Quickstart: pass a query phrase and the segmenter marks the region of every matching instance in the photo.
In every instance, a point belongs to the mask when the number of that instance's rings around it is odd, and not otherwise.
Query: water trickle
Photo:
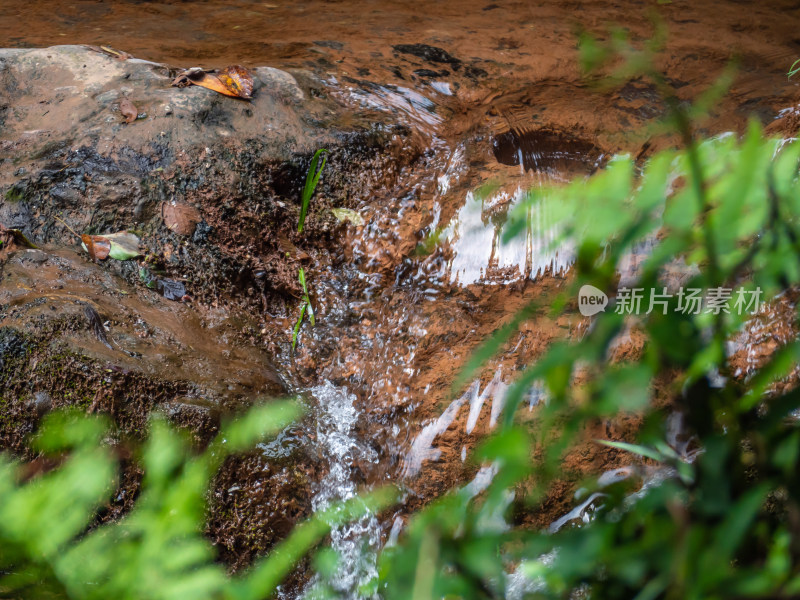
[[[406,456],[403,476],[407,478],[416,475],[420,470],[423,462],[430,460],[437,460],[441,455],[441,451],[432,445],[434,439],[448,428],[457,415],[460,409],[470,397],[476,393],[479,382],[474,382],[464,395],[453,401],[438,419],[426,425],[414,441]]]
[[[503,382],[501,378],[502,374],[502,368],[498,368],[493,379],[487,386],[483,393],[492,398],[492,403],[490,417],[490,428],[494,428],[502,411],[505,406],[506,400],[506,394],[509,386]]]
[[[762,305],[757,313],[749,317],[738,334],[726,344],[726,349],[729,358],[735,367],[734,376],[747,379],[753,376],[778,349],[796,340],[799,334],[793,325],[793,315],[796,309],[796,302],[785,294],[779,294],[773,302]],[[781,379],[787,381],[795,379],[800,371],[800,367],[796,366]]]
[[[558,531],[566,524],[577,520],[585,524],[592,520],[594,511],[597,507],[597,502],[606,495],[601,493],[594,493],[586,500],[568,513],[552,523],[547,530],[552,534]]]
[[[701,450],[697,438],[688,431],[685,413],[677,411],[670,414],[666,422],[667,427],[666,436],[666,443],[673,449],[684,462],[692,463]]]
[[[449,82],[436,81],[432,81],[430,84],[432,88],[441,94],[448,96],[452,96],[453,94],[451,90]]]
[[[402,86],[388,84],[384,85],[377,84],[367,81],[359,81],[357,87],[347,87],[346,98],[364,107],[404,116],[403,120],[411,123],[421,131],[430,132],[442,123],[442,118],[437,112],[437,106],[435,102],[418,91]],[[433,88],[440,93],[443,93],[442,89]]]
[[[351,471],[356,462],[377,462],[376,452],[357,438],[354,430],[360,415],[355,403],[356,397],[345,388],[336,387],[328,380],[310,390],[317,403],[317,436],[318,452],[329,461],[330,471],[320,482],[311,504],[314,512],[325,509],[335,502],[355,497],[357,490]],[[343,598],[354,600],[364,599],[359,589],[377,576],[376,554],[380,546],[380,524],[374,515],[369,514],[356,521],[334,528],[331,532],[331,547],[340,556],[339,570],[326,582]],[[304,596],[310,600],[319,596],[321,580],[318,574],[311,581]]]
[[[384,547],[389,548],[395,546],[402,530],[404,525],[403,519],[397,515],[394,520],[388,537],[386,543]]]
[[[525,397],[528,405],[529,411],[531,410],[541,402],[547,403],[548,399],[546,390],[544,384],[540,381],[536,381],[529,389]]]
[[[532,561],[520,564],[516,569],[506,575],[505,596],[508,600],[522,600],[537,592],[545,592],[547,588],[544,578],[540,575],[536,575],[532,577],[526,572],[527,568],[533,565],[539,566],[547,568],[551,567],[557,555],[555,550],[539,557],[537,561]],[[539,572],[542,569],[534,569]]]
[[[498,471],[498,467],[495,463],[481,468],[471,482],[462,488],[462,492],[468,496],[466,497],[473,498],[488,488]]]
[[[467,193],[465,202],[447,229],[447,238],[455,253],[450,265],[451,281],[463,285],[478,283],[491,284],[507,284],[527,277],[535,279],[546,273],[561,274],[567,271],[575,258],[572,242],[563,239],[557,227],[552,226],[552,207],[547,198],[543,197],[529,208],[527,233],[506,243],[501,242],[506,220],[498,213],[502,210],[507,211],[526,198],[528,192],[519,186],[513,193],[501,191],[483,200],[471,191]]]
[[[466,428],[466,433],[471,434],[479,418],[481,410],[486,398],[485,389],[483,393],[478,393],[479,389],[479,385],[476,381],[468,390],[469,398],[470,410],[467,421]]]
[[[606,471],[598,477],[597,482],[598,487],[602,488],[629,478],[637,474],[637,468],[634,466],[626,466]]]
[[[471,434],[475,427],[480,416],[481,410],[484,404],[487,400],[491,400],[490,428],[494,427],[501,412],[505,404],[505,397],[508,386],[502,380],[502,366],[495,373],[492,379],[478,395],[477,381],[467,393],[473,392],[470,398],[470,410],[467,421],[466,428],[466,433]]]

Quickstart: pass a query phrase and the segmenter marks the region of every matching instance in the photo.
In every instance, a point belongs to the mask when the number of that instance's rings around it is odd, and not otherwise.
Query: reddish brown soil
[[[797,2],[782,0],[768,3],[727,0],[692,2],[645,3],[627,0],[593,2],[446,0],[430,3],[314,0],[303,2],[229,0],[225,2],[103,2],[80,0],[72,2],[7,0],[0,16],[0,38],[8,46],[45,46],[63,43],[107,44],[142,58],[188,67],[195,65],[214,67],[236,64],[307,68],[332,75],[410,86],[427,78],[426,70],[440,73],[439,79],[463,83],[457,97],[472,106],[488,109],[499,102],[502,109],[530,107],[521,114],[511,110],[525,125],[536,112],[540,119],[601,131],[619,147],[629,140],[634,128],[652,111],[652,88],[634,83],[611,97],[629,116],[629,124],[603,121],[596,98],[586,94],[579,76],[575,35],[584,30],[604,35],[613,24],[624,27],[636,42],[653,38],[653,20],[665,24],[668,34],[662,66],[684,98],[692,97],[714,80],[731,59],[737,58],[741,73],[710,126],[710,131],[736,128],[753,112],[768,120],[796,88],[784,75],[800,53]],[[460,63],[427,61],[392,48],[404,44],[426,44],[443,49]]]

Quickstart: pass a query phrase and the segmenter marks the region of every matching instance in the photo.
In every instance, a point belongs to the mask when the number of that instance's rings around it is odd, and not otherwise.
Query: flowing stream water
[[[330,470],[319,483],[312,504],[313,510],[318,511],[330,507],[332,503],[351,499],[357,495],[358,488],[352,477],[350,469],[355,460],[373,463],[377,462],[377,453],[355,435],[355,426],[361,415],[355,405],[356,398],[345,389],[327,381],[311,390],[317,409],[317,427],[316,432],[318,451],[328,457]],[[377,576],[376,556],[381,544],[380,525],[375,515],[369,514],[356,521],[333,529],[331,536],[331,547],[339,555],[340,565],[327,583],[344,598],[355,599],[364,597],[360,590]],[[320,578],[316,577],[311,583],[303,597],[314,598]]]

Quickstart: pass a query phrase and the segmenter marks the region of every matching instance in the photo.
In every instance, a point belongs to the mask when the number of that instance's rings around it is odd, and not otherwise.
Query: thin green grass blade
[[[300,314],[295,324],[293,332],[292,341],[292,350],[295,349],[299,332],[302,323],[306,308],[309,305],[304,301],[301,307]]]
[[[308,294],[305,276],[304,269],[300,268],[298,272],[298,279],[301,284],[303,290],[304,296],[308,296]]]
[[[787,77],[790,78],[799,72],[800,72],[800,67],[796,66],[800,63],[800,59],[797,59],[791,66],[788,73],[787,72]]]
[[[315,316],[308,291],[306,281],[304,270],[303,268],[299,268],[298,277],[302,287],[304,295],[303,299],[307,306],[309,317],[312,327],[315,326]]]
[[[324,155],[329,151],[326,149],[320,149],[315,152],[310,164],[305,183],[301,198],[301,210],[298,225],[298,231],[300,234],[303,230],[304,222],[306,218],[311,198],[318,184],[323,169],[324,169],[327,159]],[[321,156],[322,160],[321,166],[317,167]]]

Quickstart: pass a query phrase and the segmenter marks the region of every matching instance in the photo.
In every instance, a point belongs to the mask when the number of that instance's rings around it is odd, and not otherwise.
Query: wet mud
[[[573,251],[546,227],[546,201],[523,241],[500,244],[507,211],[530,189],[590,174],[617,152],[641,159],[676,140],[653,132],[666,107],[654,88],[639,78],[610,90],[580,75],[575,37],[582,29],[607,36],[607,24],[622,23],[636,43],[654,36],[653,12],[669,31],[660,65],[681,101],[696,99],[734,58],[740,66],[735,81],[697,130],[704,135],[742,131],[753,117],[787,138],[798,131],[800,93],[784,73],[800,53],[796,5],[716,1],[648,7],[636,2],[442,2],[420,7],[402,2],[216,3],[25,3],[9,0],[0,19],[0,39],[17,50],[60,44],[108,44],[155,65],[85,50],[2,55],[0,104],[0,224],[22,230],[41,250],[19,249],[0,256],[0,355],[2,374],[0,445],[32,459],[23,441],[43,412],[66,404],[112,414],[122,438],[141,435],[150,410],[162,410],[203,444],[223,414],[276,395],[302,393],[310,413],[276,442],[226,462],[210,496],[208,534],[234,571],[266,551],[315,506],[391,480],[407,492],[401,507],[355,528],[376,549],[415,511],[452,487],[484,480],[487,466],[473,463],[470,454],[502,416],[504,390],[519,370],[536,361],[554,339],[580,339],[589,321],[572,312],[553,319],[545,307],[567,282]],[[634,441],[641,419],[629,415],[586,425],[586,442],[564,459],[564,476],[537,508],[515,503],[511,520],[520,526],[546,528],[575,507],[573,493],[583,479],[624,467],[641,479],[647,465],[631,465],[629,455],[592,443],[595,438]],[[252,103],[223,98],[201,88],[168,88],[177,67],[257,66],[259,85]],[[740,377],[796,333],[782,326],[795,301],[787,297],[730,346]],[[143,255],[137,262],[92,264],[55,215],[80,232],[105,233],[133,227],[142,238]],[[482,340],[534,301],[543,307],[463,389],[452,390],[453,380]],[[296,232],[300,193],[312,153],[320,146],[331,150],[302,235]],[[172,302],[145,286],[139,267],[185,283],[189,302]],[[290,341],[300,308],[299,267],[305,271],[317,325],[303,322],[295,350]],[[618,341],[614,360],[636,358],[646,342],[635,329]],[[139,483],[131,464],[120,505],[109,509],[109,519],[129,508]],[[534,425],[544,391],[532,389],[518,417]],[[373,567],[353,557],[356,568],[339,579],[343,590],[353,588]],[[142,117],[126,125],[119,107],[124,98],[132,99]],[[346,554],[359,542],[335,531],[331,543]],[[181,206],[191,223],[168,228],[166,216]],[[309,585],[302,568],[287,589],[290,598]],[[673,401],[667,384],[656,394],[665,411]]]

